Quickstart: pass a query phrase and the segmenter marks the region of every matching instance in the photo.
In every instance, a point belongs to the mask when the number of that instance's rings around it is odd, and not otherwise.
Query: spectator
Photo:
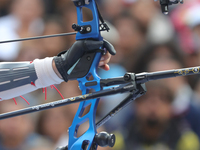
[[[3,16],[8,14],[9,8],[8,8],[12,0],[2,0],[0,4],[0,16]]]
[[[35,40],[37,41],[32,41],[24,42],[21,46],[18,57],[17,56],[16,61],[32,61],[37,58],[38,59],[44,58],[44,52],[45,54],[44,50],[41,45],[42,45],[42,41],[39,41]]]
[[[161,12],[156,5],[157,4],[153,1],[140,0],[132,4],[131,10],[130,10],[132,15],[136,18],[145,32],[146,34],[146,39],[151,42],[157,44],[161,44],[167,42],[168,42],[172,39],[173,39],[174,34],[174,30],[172,24],[168,18],[161,13]]]
[[[200,43],[199,45],[200,37],[200,2],[196,1],[193,1],[197,3],[195,3],[190,7],[186,10],[185,18],[185,22],[188,27],[189,27],[191,35],[191,40],[193,41],[194,51],[192,53],[188,53],[186,58],[186,62],[188,67],[197,66],[199,66],[200,50]],[[198,96],[198,92],[199,84],[197,84],[199,79],[199,77],[197,76],[191,76],[190,79],[193,84],[193,87],[195,87],[195,90]],[[198,98],[199,100],[199,97]]]
[[[117,48],[118,51],[117,51],[121,57],[121,60],[119,61],[129,72],[130,70],[130,68],[134,62],[135,56],[135,55],[142,45],[144,40],[144,35],[142,30],[140,27],[140,26],[136,20],[130,15],[129,14],[125,15],[121,14],[123,15],[118,16],[115,21],[114,24],[119,33],[120,38],[116,48]]]
[[[141,51],[137,51],[135,60],[135,64],[132,64],[132,66],[133,66],[131,71],[137,73],[145,71],[147,71],[148,68],[147,67],[149,62],[154,59],[159,58],[173,58],[175,59],[182,64],[184,64],[184,56],[186,56],[182,54],[181,50],[177,44],[177,43],[173,41],[174,42],[169,42],[160,44],[156,44],[148,43],[148,42],[139,50]],[[180,66],[183,67],[184,65]]]
[[[32,116],[28,115],[22,115],[24,116],[20,116],[0,121],[0,149],[3,150],[30,150],[36,147],[42,147],[49,148],[46,150],[50,150],[51,144],[48,140],[33,132],[34,130],[34,125],[33,118],[31,119],[30,117]],[[1,103],[0,108],[0,113],[5,113],[5,112],[17,110],[23,108],[24,106],[23,104],[18,102],[18,105],[14,105],[13,102],[13,101],[5,101]]]
[[[138,150],[165,150],[163,149],[170,150],[199,150],[200,146],[199,143],[198,138],[195,133],[193,133],[184,120],[179,118],[173,118],[171,109],[173,100],[173,95],[169,88],[165,86],[158,82],[153,82],[147,83],[147,87],[148,91],[147,94],[136,100],[134,108],[135,112],[135,119],[128,124],[127,131],[126,135],[124,140],[126,149],[133,150],[131,149]]]
[[[37,128],[38,132],[43,135],[50,139],[54,146],[53,145],[54,149],[55,149],[60,146],[66,146],[68,143],[68,135],[67,131],[72,121],[72,116],[69,111],[65,111],[65,109],[61,108],[52,109],[45,111],[42,112],[39,118]],[[69,107],[71,106],[68,106],[65,108]]]
[[[186,119],[193,130],[200,138],[200,111],[196,104],[195,103],[194,94],[185,77],[178,77],[176,78],[170,78],[162,80],[160,81],[164,84],[170,89],[173,91],[174,96],[173,107],[172,106],[173,111],[173,115],[178,117],[182,116]],[[148,70],[149,72],[160,71],[166,70],[182,68],[179,62],[173,59],[167,58],[158,58],[153,60],[148,64]]]
[[[39,35],[42,33],[43,29],[43,22],[41,18],[43,10],[42,4],[40,0],[16,0],[12,2],[10,13],[10,14],[1,18],[0,19],[0,39],[1,41],[5,40],[16,39],[20,37],[25,37]],[[18,43],[1,44],[0,47],[0,60],[9,61],[11,61],[15,59],[18,55],[21,43],[17,42]]]
[[[113,23],[113,21],[126,9],[124,9],[122,4],[123,4],[121,0],[111,0],[107,1],[109,0],[104,0],[103,5],[103,10],[105,11],[101,11],[105,13],[105,19],[112,23]]]
[[[55,56],[62,51],[66,50],[68,45],[68,42],[66,38],[62,36],[61,37],[47,38],[40,41],[42,46],[43,52],[44,52],[46,57],[51,57]],[[43,34],[45,35],[49,35],[54,34],[64,33],[64,26],[63,22],[59,16],[48,16],[45,22],[44,30]]]

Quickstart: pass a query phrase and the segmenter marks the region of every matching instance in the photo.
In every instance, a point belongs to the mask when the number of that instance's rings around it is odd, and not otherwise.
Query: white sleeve
[[[58,77],[54,71],[52,66],[52,62],[53,58],[48,58],[48,57],[44,59],[37,59],[33,61],[34,66],[37,77],[37,78],[35,81],[35,83],[31,83],[13,88],[8,89],[8,90],[3,91],[2,92],[0,88],[0,101],[3,100],[10,99],[27,93],[31,92],[40,88],[46,87],[55,84],[59,84],[64,81]]]
[[[45,87],[55,84],[59,84],[64,81],[64,80],[58,77],[54,71],[52,65],[53,57],[48,58],[48,57],[44,59],[37,59],[33,61],[35,67],[36,73],[38,78],[35,83],[36,87],[39,88]]]

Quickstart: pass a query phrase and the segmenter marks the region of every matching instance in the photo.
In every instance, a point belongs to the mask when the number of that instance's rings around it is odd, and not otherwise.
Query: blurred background
[[[200,66],[200,0],[186,0],[183,5],[176,5],[170,6],[170,12],[168,16],[162,15],[159,3],[152,0],[96,0],[103,17],[109,25],[111,29],[109,33],[102,33],[103,37],[112,43],[116,49],[117,55],[112,57],[110,64],[110,71],[98,70],[101,77],[104,78],[120,76],[124,75],[126,71],[136,73],[157,71],[187,67]],[[107,150],[200,150],[200,75],[195,76],[181,77],[150,82],[146,85],[148,91],[146,95],[138,99],[103,126],[100,130],[115,134],[117,138],[114,148],[97,148]],[[71,25],[77,22],[76,9],[73,3],[69,0],[1,0],[0,5],[0,41],[34,36],[63,33],[73,31]],[[78,103],[73,105],[52,109],[38,113],[22,116],[0,121],[0,150],[55,150],[56,147],[68,145],[68,128],[71,124],[78,107]],[[60,52],[69,48],[75,41],[75,36],[70,36],[66,37],[60,37],[31,41],[3,44],[0,45],[0,61],[31,61],[37,58],[42,58],[55,56]],[[41,89],[23,96],[28,100],[31,105],[39,104],[61,99],[56,90],[49,87],[47,89],[47,99],[45,102],[45,95]],[[102,98],[98,107],[97,115],[97,119],[101,118],[124,98],[127,94],[123,94]],[[70,81],[56,86],[61,92],[65,98],[76,96],[81,94],[77,81]],[[18,105],[12,100],[0,102],[0,113],[2,113],[28,107],[22,98],[16,98]],[[88,21],[91,17],[91,14],[86,11],[85,16]]]

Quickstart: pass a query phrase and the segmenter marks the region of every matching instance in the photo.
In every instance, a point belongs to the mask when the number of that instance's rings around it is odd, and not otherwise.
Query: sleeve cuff
[[[35,59],[33,62],[35,67],[36,73],[38,77],[38,80],[36,80],[36,84],[35,82],[36,87],[40,88],[49,86],[55,84],[59,84],[64,81],[63,79],[59,78],[53,69],[52,65],[53,57],[48,57],[44,59]]]

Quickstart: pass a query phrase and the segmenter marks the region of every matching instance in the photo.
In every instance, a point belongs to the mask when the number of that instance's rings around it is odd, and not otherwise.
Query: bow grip
[[[84,54],[80,59],[76,65],[73,70],[68,77],[69,80],[74,80],[88,76],[89,73],[91,68],[92,68],[92,65],[94,61],[98,62],[99,60],[99,56],[97,59],[97,56],[95,61],[95,57],[98,52],[97,50],[96,52],[92,52]],[[97,67],[96,65],[95,67]]]
[[[76,62],[74,67],[71,68],[74,69],[70,73],[68,77],[69,80],[74,80],[79,78],[83,78],[85,75],[86,77],[90,69],[95,58],[96,58],[98,63],[99,59],[100,56],[101,58],[101,55],[98,55],[99,57],[95,57],[97,53],[101,53],[102,54],[106,51],[102,50],[105,48],[111,55],[115,55],[116,53],[116,52],[113,46],[108,41],[104,40],[103,43],[103,49],[99,49],[101,48],[95,50],[94,48],[94,50],[86,51],[86,53]],[[88,44],[87,48],[90,49],[92,49],[96,46],[94,45],[90,45]],[[96,66],[95,66],[96,68],[98,67]],[[90,42],[89,40],[88,42]]]

